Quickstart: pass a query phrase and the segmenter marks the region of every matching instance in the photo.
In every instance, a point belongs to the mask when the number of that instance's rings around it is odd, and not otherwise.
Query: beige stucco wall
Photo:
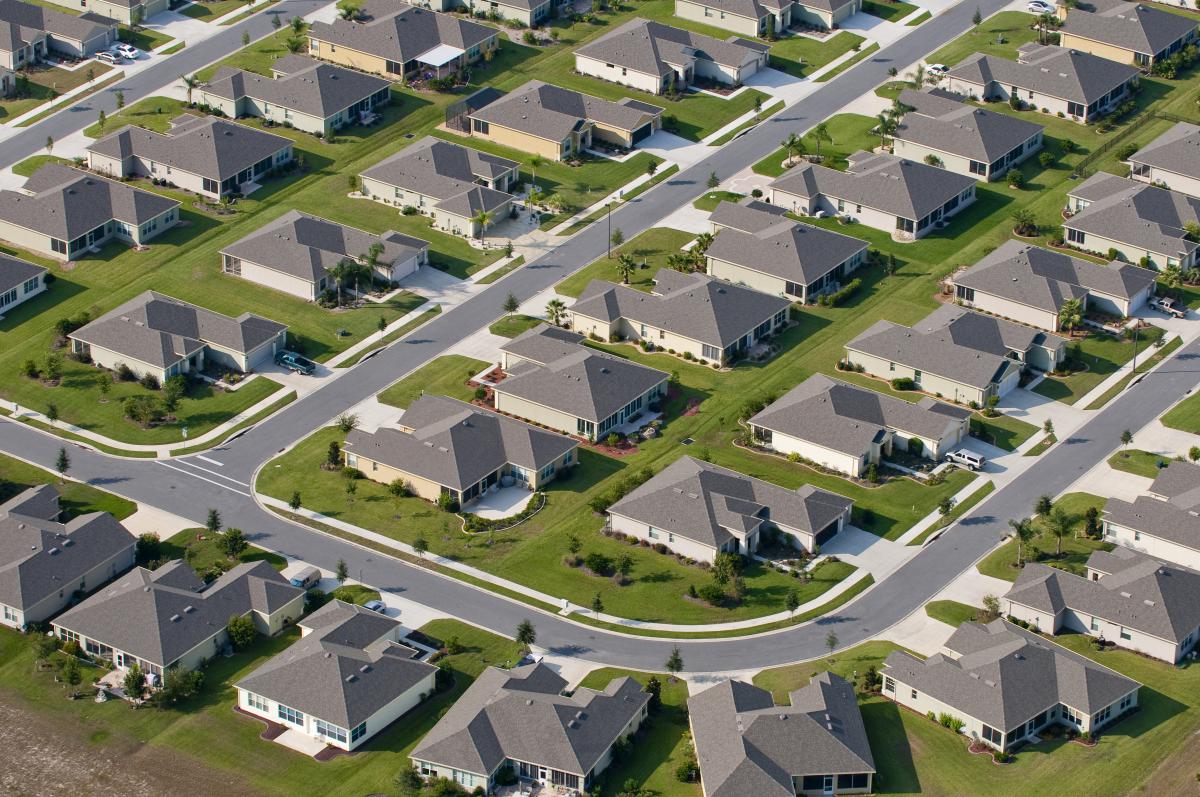
[[[641,90],[657,95],[662,93],[662,82],[657,76],[637,71],[582,55],[576,54],[576,70],[580,73]]]
[[[676,0],[675,15],[681,18],[701,23],[726,30],[753,38],[758,37],[760,31],[758,20],[726,13],[719,10],[707,8],[699,3],[688,0]],[[782,29],[777,28],[777,32]]]
[[[132,535],[128,547],[96,565],[78,579],[68,584],[62,584],[59,589],[36,603],[23,607],[9,607],[17,613],[17,620],[4,620],[4,613],[0,611],[0,623],[15,628],[19,628],[26,624],[43,622],[63,611],[71,603],[75,591],[87,592],[95,590],[133,567],[135,558]]]
[[[1032,307],[976,290],[972,302],[962,302],[966,306],[975,308],[1008,319],[1049,331],[1057,331],[1058,325],[1056,313]]]
[[[367,479],[383,484],[389,484],[397,480],[401,480],[409,484],[415,495],[429,501],[436,501],[442,492],[442,486],[432,481],[403,470],[370,459],[348,450],[343,452],[344,460],[348,467],[357,467]]]
[[[1200,570],[1200,550],[1182,545],[1154,534],[1153,530],[1138,532],[1132,529],[1105,519],[1103,523],[1105,541],[1117,544],[1148,555],[1152,557],[1174,563],[1195,570]]]
[[[610,525],[613,530],[647,540],[652,544],[664,544],[673,552],[687,556],[699,561],[712,562],[717,552],[715,547],[660,529],[626,516],[610,513]]]
[[[809,441],[772,431],[770,449],[785,455],[796,454],[805,459],[818,463],[823,466],[853,477],[861,477],[866,465],[863,460],[864,456],[867,463],[879,463],[881,453],[880,446],[874,444],[869,451],[864,451],[861,456],[856,456],[824,447]]]
[[[986,176],[973,173],[969,168],[973,159],[931,147],[897,138],[894,139],[894,154],[914,161],[925,162],[926,156],[933,155],[942,161],[942,168],[958,174],[982,181],[995,180],[1007,173],[1010,169],[1031,157],[1042,148],[1042,134],[1039,133],[1024,143],[1026,147],[1020,158],[1008,165],[1000,168]]]
[[[133,8],[101,0],[87,0],[86,8],[82,6],[80,0],[47,0],[53,3],[76,13],[87,11],[107,17],[124,24],[132,24]],[[146,0],[140,4],[142,11],[142,22],[148,21],[153,16],[168,8],[168,0]]]
[[[1003,597],[1002,602],[1004,613],[1030,623],[1044,632],[1057,633],[1066,630],[1098,637],[1102,636],[1119,647],[1127,648],[1170,663],[1177,662],[1184,652],[1179,645],[1123,626],[1100,617],[1067,608],[1056,627],[1053,617],[1046,613]],[[1131,639],[1123,639],[1121,635],[1124,629]],[[1193,642],[1198,630],[1192,630]]]
[[[499,390],[494,390],[495,406],[497,410],[570,435],[578,435],[577,417],[509,394],[503,393]]]
[[[957,382],[948,377],[922,372],[919,381],[916,378],[916,369],[898,362],[894,362],[846,347],[847,358],[850,362],[863,368],[866,373],[888,381],[899,378],[914,379],[920,388],[926,392],[944,397],[949,400],[964,404],[968,404],[973,401],[982,406],[986,401],[989,391]]]
[[[439,200],[402,187],[393,186],[378,180],[361,177],[362,192],[375,201],[394,206],[399,210],[410,205],[418,209],[421,214],[431,217],[436,228],[452,234],[470,237],[478,237],[480,225],[462,216],[434,208]],[[493,221],[488,225],[489,229],[508,217],[512,206],[511,200],[495,210]],[[496,185],[497,190],[507,190],[507,177]]]
[[[549,140],[493,123],[489,123],[489,133],[472,132],[472,136],[524,152],[539,155],[551,160],[561,160],[565,152],[570,152],[578,148],[578,143],[573,135],[562,141]],[[563,142],[570,142],[565,147]]]
[[[1172,190],[1193,197],[1200,198],[1200,178],[1186,176],[1161,169],[1151,167],[1149,174],[1145,176],[1131,175],[1133,179],[1148,183],[1162,183]]]
[[[1089,53],[1093,55],[1124,64],[1133,64],[1135,59],[1135,51],[1087,39],[1074,34],[1066,28],[1059,29],[1060,39],[1059,46]]]
[[[263,266],[222,255],[222,269],[224,273],[309,301],[314,300],[319,293],[316,283]],[[240,275],[232,273],[232,260],[240,263]]]
[[[403,76],[387,71],[387,59],[382,57],[355,50],[309,36],[309,55],[315,58],[378,75],[394,81],[400,81]],[[495,49],[498,45],[496,36],[492,36],[462,56],[459,60],[466,65],[472,63],[480,58],[484,50]],[[478,48],[478,53],[471,55]]]

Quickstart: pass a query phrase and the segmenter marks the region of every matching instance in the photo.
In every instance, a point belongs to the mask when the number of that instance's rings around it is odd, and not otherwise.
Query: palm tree
[[[1183,272],[1181,268],[1178,264],[1172,264],[1167,266],[1163,269],[1161,277],[1165,285],[1171,289],[1179,289],[1183,283]]]
[[[531,176],[531,183],[530,198],[537,194],[536,173],[536,169],[544,164],[544,159],[542,156],[535,154],[530,158]]]
[[[367,269],[365,265],[350,258],[344,258],[328,272],[334,280],[337,293],[337,305],[342,305],[341,292],[343,285],[359,279]]]
[[[194,74],[190,76],[180,74],[180,80],[184,83],[186,92],[187,104],[191,106],[192,102],[193,91],[201,85],[201,80]]]
[[[1031,522],[1027,519],[1009,519],[1009,525],[1013,532],[1013,536],[1017,543],[1017,566],[1020,567],[1023,563],[1023,546],[1032,540],[1035,535],[1035,531]]]
[[[820,156],[821,141],[825,140],[832,144],[833,140],[828,130],[826,123],[822,122],[813,129],[810,134],[816,144],[817,156]]]
[[[291,54],[298,54],[305,45],[305,39],[298,36],[288,37],[286,41],[286,47]]]
[[[693,265],[692,260],[689,255],[682,252],[669,253],[666,259],[666,266],[673,270],[684,272],[689,272],[693,270]]]
[[[561,325],[566,313],[566,305],[561,299],[553,298],[546,304],[546,314],[549,321],[556,326]]]
[[[877,124],[876,128],[879,133],[881,142],[881,147],[886,148],[888,138],[893,135],[898,125],[897,120],[889,114],[879,114],[877,117]]]
[[[1082,322],[1082,305],[1080,299],[1067,299],[1063,304],[1059,312],[1059,320],[1061,329],[1070,333]]]
[[[1058,21],[1055,15],[1051,13],[1042,13],[1037,19],[1037,28],[1039,32],[1039,43],[1045,45],[1047,40],[1047,31],[1058,27]]]
[[[629,284],[630,278],[637,265],[632,255],[624,253],[618,256],[616,267],[617,272],[621,279],[623,284]]]
[[[925,65],[922,63],[917,65],[916,69],[912,76],[911,84],[913,88],[920,89],[923,85],[925,80],[926,70]]]
[[[485,239],[486,228],[492,223],[494,216],[492,212],[484,210],[479,210],[471,219],[472,222],[479,225],[479,240],[483,243]]]
[[[802,137],[793,132],[788,135],[780,144],[784,149],[789,162],[796,159],[805,154],[806,148]]]
[[[308,23],[303,18],[296,16],[291,19],[289,23],[294,34],[298,36],[303,34],[308,27]]]
[[[1070,534],[1073,522],[1073,518],[1060,507],[1055,507],[1045,519],[1047,529],[1052,535],[1056,537],[1056,557],[1061,557],[1062,553],[1062,538]]]

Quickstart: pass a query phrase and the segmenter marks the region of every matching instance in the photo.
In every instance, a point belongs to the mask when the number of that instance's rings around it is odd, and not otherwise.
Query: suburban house
[[[777,539],[787,546],[812,553],[839,533],[850,521],[853,500],[808,484],[792,490],[684,455],[607,509],[606,528],[645,540],[701,562],[713,562],[719,552],[729,552],[748,556]]]
[[[578,441],[445,396],[422,395],[405,411],[396,428],[380,427],[374,434],[357,429],[348,434],[342,450],[345,466],[358,469],[366,478],[386,485],[398,481],[406,484],[413,494],[433,502],[445,495],[462,506],[493,489],[515,485],[536,491],[576,463]]]
[[[258,182],[290,162],[293,156],[293,143],[291,139],[219,118],[199,116],[184,113],[172,120],[169,132],[164,134],[136,126],[126,126],[96,141],[87,148],[89,169],[115,178],[142,177],[165,180],[167,184],[216,199],[229,194],[250,193],[258,188]]]
[[[896,240],[910,240],[922,237],[975,200],[975,179],[915,161],[886,154],[877,154],[860,151],[850,155],[847,172],[809,163],[796,166],[768,185],[768,201],[800,215],[835,215],[845,217],[891,234]]]
[[[1088,559],[1086,577],[1039,564],[1027,563],[1010,591],[1001,598],[1004,614],[1029,623],[1044,633],[1076,632],[1094,636],[1122,647],[1174,664],[1188,654],[1200,638],[1200,573],[1119,546],[1111,552],[1094,551]]]
[[[768,45],[733,36],[724,40],[642,18],[635,18],[574,51],[577,72],[659,95],[683,90],[696,83],[715,83],[728,86],[741,86],[748,77],[768,66]]]
[[[435,691],[436,666],[417,660],[418,651],[402,643],[403,625],[397,620],[341,600],[332,601],[297,623],[302,638],[235,684],[238,710],[300,732],[330,746],[348,751],[358,748]]]
[[[648,413],[656,413],[667,392],[668,373],[584,346],[584,335],[543,324],[525,332],[501,347],[503,377],[492,385],[496,410],[540,425],[589,440],[603,440],[608,434],[622,431],[621,426]]]
[[[1057,16],[1064,21],[1058,29],[1061,47],[1082,51],[1123,64],[1131,64],[1146,68],[1167,58],[1195,41],[1197,37],[1197,23],[1195,19],[1141,3],[1131,3],[1124,0],[1088,0],[1085,6],[1064,3],[1057,3]]]
[[[476,216],[481,213],[492,214],[489,226],[507,217],[513,209],[511,193],[519,171],[517,162],[431,137],[427,137],[366,170],[361,176],[361,192],[370,198],[402,209],[412,207],[432,218],[434,227],[454,234],[475,237],[481,233],[481,225]]]
[[[689,352],[695,359],[727,365],[775,334],[788,324],[790,300],[695,273],[685,273],[663,268],[656,275],[654,288],[649,292],[594,279],[568,311],[569,326],[578,333],[607,340],[621,339],[646,343],[655,349],[673,350],[681,356]]]
[[[750,37],[764,37],[784,33],[792,24],[793,0],[675,0],[675,16]]]
[[[1036,739],[1038,733],[1054,724],[1088,735],[1114,722],[1136,707],[1141,684],[1025,629],[998,619],[988,624],[966,623],[958,627],[939,652],[922,661],[906,651],[894,651],[887,657],[882,671],[884,696],[919,714],[935,716],[947,715],[962,722],[961,734],[1004,752]]]
[[[786,455],[796,454],[804,459],[855,478],[862,477],[870,465],[877,464],[897,449],[938,461],[968,436],[970,411],[927,397],[913,403],[815,373],[748,421],[754,440],[764,447]]]
[[[115,370],[126,364],[138,378],[151,375],[161,383],[175,375],[201,372],[210,366],[246,373],[273,359],[275,353],[285,348],[287,326],[250,313],[234,318],[151,291],[146,291],[69,334],[73,353],[86,357],[97,366]]]
[[[551,19],[555,6],[562,4],[562,0],[507,0],[403,0],[405,2],[438,12],[457,11],[466,11],[482,18],[485,14],[492,19],[516,22],[526,27],[537,27]]]
[[[117,41],[118,26],[114,21],[91,11],[81,14],[67,14],[43,6],[12,0],[0,0],[0,66],[14,70],[44,61],[52,51],[69,57],[85,58],[107,48]],[[71,6],[77,12],[79,6]]]
[[[1133,502],[1109,498],[1103,512],[1103,531],[1105,540],[1140,552],[1152,557],[1196,570],[1200,570],[1200,498],[1200,466],[1186,461],[1175,461],[1160,469],[1147,495],[1137,496]]]
[[[105,584],[135,565],[134,536],[108,512],[87,513],[62,522],[58,491],[48,484],[27,489],[0,505],[0,624],[21,630],[31,624],[44,622],[64,609],[84,594]]]
[[[86,0],[89,13],[103,17],[108,20],[132,26],[140,25],[153,16],[172,7],[169,0]],[[47,1],[76,11],[84,6],[85,0],[47,0]]]
[[[271,77],[231,67],[220,67],[209,81],[197,90],[197,102],[219,110],[231,118],[256,117],[321,136],[330,136],[341,127],[357,124],[390,101],[391,82],[382,78],[298,55],[289,55],[276,60],[271,68]]]
[[[785,209],[755,200],[738,204],[722,201],[710,216],[710,226],[716,237],[705,253],[707,274],[802,303],[812,303],[820,294],[837,290],[845,279],[864,262],[868,249],[868,242],[787,218]]]
[[[412,274],[428,261],[429,242],[390,230],[378,235],[291,209],[280,217],[221,250],[222,272],[311,301],[335,287],[335,277],[331,274],[345,259],[370,265],[375,279],[392,283]],[[372,246],[378,252],[372,257]]]
[[[62,261],[73,260],[99,248],[110,241],[117,240],[140,247],[178,222],[179,201],[56,163],[47,163],[37,170],[18,191],[0,190],[0,239],[43,256]]]
[[[1011,115],[992,111],[963,102],[959,96],[936,89],[924,91],[903,89],[898,101],[908,109],[892,136],[894,154],[903,158],[931,163],[961,175],[984,181],[998,179],[1010,169],[1040,151],[1043,145],[1043,126]]]
[[[776,706],[769,691],[739,680],[725,680],[690,697],[687,711],[704,797],[794,797],[798,795],[871,794],[876,767],[852,683],[826,670],[812,678],[808,685],[790,693],[790,705]]]
[[[387,0],[370,0],[361,9],[355,20],[337,18],[332,22],[315,21],[308,30],[310,56],[361,71],[382,76],[394,81],[451,76],[479,60],[484,52],[498,49],[499,30],[460,17]]]
[[[1200,223],[1200,199],[1167,189],[1134,181],[1103,172],[1097,172],[1085,181],[1069,189],[1067,201],[1067,214],[1063,226],[1067,242],[1082,250],[1103,253],[1115,249],[1119,259],[1158,270],[1174,265],[1186,270],[1197,265],[1200,243],[1192,239],[1187,230],[1188,225]]]
[[[0,318],[3,318],[5,313],[10,312],[18,305],[44,292],[47,287],[46,278],[48,269],[18,258],[0,254]]]
[[[1018,48],[1018,60],[1013,60],[976,52],[948,71],[944,79],[948,90],[974,99],[1010,101],[1014,96],[1023,105],[1054,114],[1061,113],[1076,122],[1085,123],[1104,115],[1125,99],[1136,83],[1139,73],[1138,68],[1074,49],[1041,45],[1030,42]]]
[[[1153,272],[1120,262],[1101,265],[1065,254],[1009,239],[965,271],[952,276],[956,301],[964,306],[1049,331],[1060,330],[1059,313],[1067,300],[1078,300],[1083,311],[1091,310],[1124,318],[1135,314],[1155,292],[1155,278]]]
[[[1200,198],[1200,126],[1180,122],[1129,157],[1132,179],[1166,188],[1196,198]]]
[[[594,140],[623,148],[632,148],[660,128],[663,108],[628,98],[615,102],[534,80],[471,111],[469,115],[470,132],[472,136],[553,160],[564,160],[593,147]]]
[[[991,396],[1002,397],[1017,385],[1024,366],[1046,372],[1055,369],[1065,357],[1067,340],[1063,337],[1024,325],[950,304],[944,304],[910,329],[882,319],[846,345],[847,361],[882,379],[909,378],[922,390],[946,397],[956,402],[984,406]]]
[[[144,673],[161,679],[168,669],[192,670],[200,668],[230,645],[226,626],[232,617],[250,617],[259,632],[273,636],[302,615],[306,591],[290,584],[266,561],[240,563],[206,586],[184,560],[173,560],[152,571],[139,567],[56,618],[51,625],[62,641],[75,641],[86,653],[112,660],[118,669],[128,669],[136,663]]]
[[[614,678],[603,691],[578,686],[569,697],[562,695],[568,682],[540,661],[506,670],[490,666],[467,689],[409,755],[423,777],[446,778],[466,789],[479,788],[491,795],[504,769],[521,780],[585,794],[611,761],[614,743],[631,736],[648,716],[649,695],[630,677]]]

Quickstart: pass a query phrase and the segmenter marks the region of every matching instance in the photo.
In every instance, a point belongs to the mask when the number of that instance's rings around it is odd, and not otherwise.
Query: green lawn
[[[981,413],[977,413],[970,418],[971,434],[1006,451],[1014,451],[1033,435],[1039,431],[1039,427],[1014,417],[1001,414],[988,418]]]
[[[1140,357],[1135,367],[1084,408],[1090,410],[1099,409],[1122,392],[1136,376],[1152,369],[1182,346],[1182,337],[1176,336],[1165,342],[1160,341],[1158,346],[1149,357]]]
[[[710,191],[693,202],[693,205],[696,209],[708,212],[713,212],[722,201],[727,201],[736,203],[743,199],[746,195],[727,191]]]
[[[148,28],[140,28],[136,31],[125,25],[121,25],[119,32],[120,41],[127,43],[147,53],[173,40],[173,37]]]
[[[967,622],[975,621],[979,612],[978,608],[953,600],[936,600],[925,605],[925,612],[929,617],[955,627]]]
[[[1186,398],[1162,416],[1161,421],[1167,427],[1194,434],[1200,434],[1200,393]]]
[[[603,257],[563,280],[555,286],[556,293],[577,298],[592,280],[603,280],[613,282],[621,282],[616,269],[618,255],[631,254],[640,265],[629,278],[629,286],[648,291],[652,285],[653,276],[664,266],[668,255],[679,251],[696,236],[689,232],[668,228],[653,228],[613,249],[612,258]]]
[[[1054,434],[1046,435],[1036,444],[1027,449],[1022,456],[1038,456],[1045,452],[1051,446],[1058,441]]]
[[[1069,357],[1072,361],[1081,360],[1085,368],[1063,377],[1048,375],[1033,388],[1034,392],[1067,404],[1073,404],[1118,370],[1123,365],[1131,360],[1134,354],[1133,341],[1101,333],[1092,333],[1081,340],[1069,344]],[[1148,345],[1144,338],[1138,345],[1139,357],[1146,351]],[[1160,338],[1162,334],[1162,329],[1154,328]]]
[[[914,27],[923,23],[931,18],[931,12],[925,11],[910,20],[906,23],[906,26]]]
[[[30,176],[44,165],[48,163],[54,163],[72,166],[74,165],[73,161],[56,156],[48,155],[34,155],[12,166],[12,170],[15,174],[26,177]]]
[[[861,676],[873,664],[878,669],[889,654],[903,648],[893,643],[884,641],[870,641],[835,654],[808,661],[761,671],[752,679],[755,685],[772,693],[777,705],[789,705],[789,693],[807,685],[813,677],[824,671],[829,671],[849,680],[853,680],[855,674]]]
[[[1170,458],[1162,455],[1135,449],[1120,450],[1109,457],[1108,463],[1113,469],[1149,478],[1155,478],[1158,474],[1159,470],[1170,463]]]
[[[161,560],[185,559],[198,574],[203,574],[215,565],[227,569],[234,564],[218,547],[218,537],[210,534],[203,528],[192,528],[183,530],[161,542]],[[277,570],[283,570],[287,564],[286,558],[277,554],[251,546],[238,557],[237,562],[266,561]]]
[[[489,331],[493,334],[508,338],[514,338],[539,324],[544,323],[546,319],[520,314],[506,315],[489,326]]]
[[[473,396],[474,388],[468,387],[467,380],[484,370],[489,363],[460,355],[444,355],[426,364],[380,393],[378,397],[380,402],[402,408],[406,408],[423,393],[445,395],[467,401]]]
[[[875,118],[854,114],[838,114],[826,121],[829,138],[818,141],[816,136],[811,132],[803,138],[806,154],[821,154],[824,158],[823,165],[844,170],[847,165],[847,157],[859,150],[869,150],[879,145],[879,136],[871,132],[876,124]],[[771,178],[780,176],[786,171],[782,165],[788,153],[782,147],[753,165],[753,172]]]
[[[797,77],[804,77],[864,42],[865,38],[847,31],[843,31],[822,42],[803,36],[794,36],[782,38],[771,45],[770,57],[770,66]]]
[[[909,541],[908,545],[921,545],[932,535],[955,522],[978,504],[995,490],[995,482],[988,481],[965,499],[955,504],[949,513],[941,518],[922,533]]]
[[[29,69],[23,74],[28,80],[28,85],[23,91],[18,83],[16,96],[0,100],[0,121],[7,121],[30,111],[38,106],[82,85],[91,79],[103,76],[112,71],[112,67],[99,63],[93,63],[85,67],[74,70],[67,70],[60,67],[40,64]]]
[[[60,497],[60,507],[68,517],[99,511],[108,512],[120,520],[132,515],[138,509],[135,503],[83,483],[72,481],[62,482],[57,475],[0,453],[0,505],[27,488],[39,485],[56,483],[56,489]]]
[[[1038,33],[1030,27],[1035,21],[1035,15],[1019,11],[1004,11],[987,19],[963,36],[927,57],[926,63],[939,63],[952,66],[975,52],[1016,60],[1018,48],[1023,44],[1036,41]]]
[[[863,0],[862,11],[890,22],[898,22],[917,10],[917,6],[897,0]]]
[[[441,311],[441,305],[436,305],[420,313],[420,314],[399,328],[388,333],[381,339],[362,349],[355,355],[341,362],[338,367],[347,368],[353,366],[369,353],[385,346],[403,337],[439,315]]]
[[[865,59],[875,54],[881,48],[877,42],[873,42],[868,46],[856,52],[856,54],[849,58],[815,78],[815,82],[826,82],[830,80],[851,68]]]
[[[1064,494],[1054,505],[1062,508],[1072,518],[1072,533],[1062,538],[1063,557],[1059,560],[1055,555],[1057,541],[1040,518],[1034,518],[1033,522],[1037,536],[1023,551],[1024,561],[1040,561],[1082,575],[1087,558],[1094,550],[1111,550],[1113,546],[1087,537],[1083,532],[1085,525],[1085,511],[1093,506],[1102,511],[1106,502],[1105,498],[1081,492]],[[1019,571],[1016,566],[1017,550],[1016,540],[1010,539],[982,559],[976,566],[982,574],[1015,582]]]
[[[236,9],[245,7],[249,4],[240,0],[198,0],[179,10],[180,14],[206,22],[211,22],[224,15],[230,13]]]
[[[579,686],[603,691],[614,678],[630,677],[644,685],[652,677],[657,677],[661,684],[661,705],[649,717],[632,741],[632,748],[627,758],[618,761],[604,772],[599,782],[601,797],[616,797],[625,792],[623,784],[632,779],[645,793],[659,797],[700,797],[702,792],[699,783],[680,783],[675,776],[675,770],[684,759],[690,746],[689,730],[686,705],[688,696],[687,684],[681,680],[670,682],[666,676],[613,668],[602,668],[588,673]]]

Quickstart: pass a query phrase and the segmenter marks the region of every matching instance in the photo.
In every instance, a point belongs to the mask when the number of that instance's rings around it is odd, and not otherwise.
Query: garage
[[[647,123],[635,129],[632,134],[631,141],[633,146],[635,146],[642,141],[650,136],[654,132],[653,127],[653,122],[647,122]]]
[[[816,546],[822,546],[835,536],[840,529],[841,520],[839,519],[832,522],[825,527],[814,536],[814,542]]]

